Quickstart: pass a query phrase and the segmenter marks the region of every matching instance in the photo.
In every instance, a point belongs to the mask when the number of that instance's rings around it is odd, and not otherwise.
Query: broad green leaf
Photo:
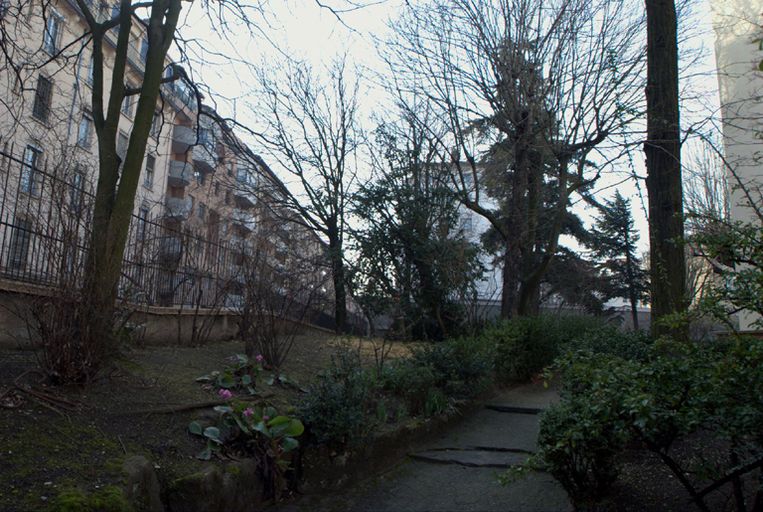
[[[210,426],[203,430],[203,435],[214,442],[221,444],[222,442],[220,438],[220,431],[218,427]]]
[[[203,430],[200,424],[196,421],[193,421],[188,425],[188,429],[191,434],[197,435],[201,436],[203,434]]]
[[[287,453],[299,447],[299,442],[295,439],[291,437],[286,437],[282,439],[281,444],[284,453]]]

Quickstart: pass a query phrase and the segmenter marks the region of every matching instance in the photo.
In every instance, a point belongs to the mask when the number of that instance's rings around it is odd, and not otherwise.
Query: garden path
[[[549,474],[535,473],[521,480],[502,487],[495,477],[511,465],[522,461],[535,448],[539,425],[538,413],[558,398],[556,392],[545,388],[540,384],[527,384],[500,394],[474,414],[444,433],[421,446],[397,466],[383,475],[340,493],[319,497],[307,497],[280,510],[284,512],[318,511],[389,512],[487,512],[491,511],[512,512],[554,512],[571,511],[572,507],[563,489]]]

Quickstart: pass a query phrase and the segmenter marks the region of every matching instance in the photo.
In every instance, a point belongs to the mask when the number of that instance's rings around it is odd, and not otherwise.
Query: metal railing
[[[36,148],[28,148],[19,156],[14,156],[14,146],[0,146],[0,278],[53,288],[76,287],[83,283],[92,225],[93,183],[86,170],[76,165],[71,168],[64,165],[48,166]],[[161,213],[153,216],[133,214],[123,260],[118,296],[123,300],[138,305],[174,307],[236,308],[241,302],[241,265],[245,254],[251,251],[251,241],[234,236],[230,241],[219,241],[219,233],[209,240],[209,230],[204,237],[192,232],[166,214],[163,206]],[[310,312],[308,321],[322,327],[332,328],[332,319],[322,307]],[[363,318],[352,318],[352,324],[364,325]],[[70,162],[73,158],[57,158],[62,162]],[[330,302],[327,296],[322,304]]]

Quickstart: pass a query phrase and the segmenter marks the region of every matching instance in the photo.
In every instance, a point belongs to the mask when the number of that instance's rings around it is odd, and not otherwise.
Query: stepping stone
[[[508,390],[489,402],[486,407],[497,410],[501,408],[507,409],[512,408],[528,412],[533,411],[540,411],[559,401],[558,393],[554,387],[547,388],[540,384],[527,384]]]
[[[468,467],[507,468],[524,462],[527,458],[529,454],[507,451],[493,451],[462,449],[462,450],[443,449],[439,450],[431,450],[410,454],[411,458],[422,461],[443,464],[455,464]]]
[[[519,451],[533,452],[536,448],[537,437],[539,430],[539,420],[537,415],[499,412],[493,410],[483,409],[464,421],[455,428],[423,448],[428,449],[486,447]]]

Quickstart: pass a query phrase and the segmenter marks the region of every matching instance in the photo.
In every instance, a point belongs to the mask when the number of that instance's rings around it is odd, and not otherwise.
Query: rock
[[[138,512],[163,512],[164,508],[161,501],[161,491],[159,482],[153,465],[143,456],[136,455],[128,457],[123,464],[122,469],[125,476],[125,489],[124,493],[126,498]]]
[[[252,458],[230,463],[223,467],[209,466],[202,471],[179,479],[172,483],[168,491],[168,509],[172,512],[252,512],[258,510],[262,504],[263,487],[257,475],[257,464]]]

